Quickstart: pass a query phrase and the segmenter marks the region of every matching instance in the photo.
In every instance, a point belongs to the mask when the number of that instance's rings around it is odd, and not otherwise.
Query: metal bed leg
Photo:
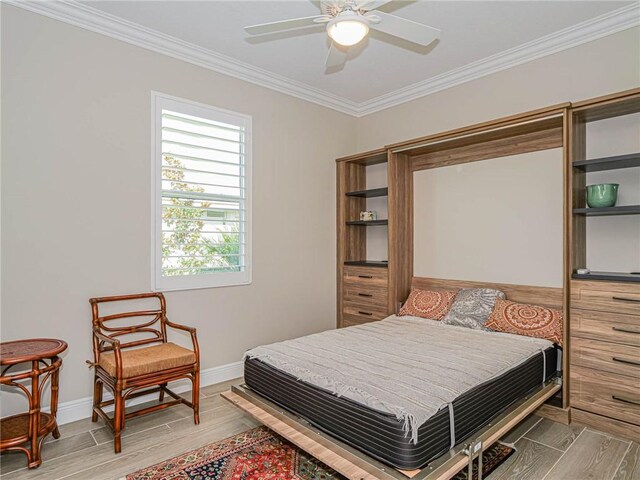
[[[483,480],[483,445],[481,440],[477,440],[468,444],[462,452],[467,455],[468,459],[467,469],[468,473],[468,480],[473,480],[473,463],[476,456],[478,457],[478,476],[477,480]]]

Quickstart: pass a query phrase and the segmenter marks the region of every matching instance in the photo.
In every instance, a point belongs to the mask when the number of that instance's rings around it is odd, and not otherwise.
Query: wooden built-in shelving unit
[[[594,217],[640,215],[640,205],[623,205],[605,208],[589,208],[586,203],[587,173],[640,167],[640,152],[591,159],[587,158],[588,126],[598,129],[599,121],[640,113],[640,89],[633,90],[573,104],[570,119],[570,141],[571,165],[567,172],[570,192],[566,215],[569,220],[568,240],[570,288],[569,389],[572,420],[615,434],[631,438],[640,438],[640,386],[638,379],[640,359],[640,275],[630,272],[594,272],[579,274],[576,270],[588,267],[587,250],[589,239],[588,221],[599,222]],[[613,237],[617,223],[615,220],[607,224]],[[629,269],[638,268],[632,263],[638,260],[629,258]],[[609,146],[606,139],[601,139],[602,149]],[[640,121],[636,127],[640,131]]]
[[[595,358],[625,342],[626,335],[637,343],[638,334],[622,334],[611,327],[617,322],[630,323],[640,333],[640,276],[622,272],[595,272],[585,276],[575,273],[576,269],[586,267],[587,220],[590,216],[639,215],[640,206],[628,205],[599,209],[586,207],[586,173],[640,167],[640,153],[588,159],[586,155],[586,125],[591,122],[640,112],[640,88],[575,104],[568,102],[529,112],[393,144],[384,148],[337,159],[337,218],[338,326],[342,327],[377,320],[396,312],[409,293],[413,277],[413,172],[555,148],[562,148],[564,185],[563,288],[548,287],[557,300],[561,298],[564,321],[562,373],[563,381],[562,393],[538,412],[559,421],[569,422],[572,398],[581,406],[576,410],[579,420],[596,426],[623,435],[640,435],[640,411],[636,414],[629,405],[619,410],[608,398],[604,407],[589,408],[585,400],[589,395],[607,395],[607,382],[591,381],[585,365],[571,358]],[[388,263],[366,258],[367,246],[366,227],[375,223],[358,221],[359,212],[366,209],[366,198],[386,195],[388,208],[387,231]],[[387,162],[387,188],[367,189],[366,166]],[[624,348],[640,361],[640,344],[631,352],[628,342]],[[593,334],[589,342],[602,341],[604,347],[585,342],[585,338]],[[583,348],[596,348],[588,355],[582,355]],[[633,398],[640,402],[640,387]],[[631,385],[623,378],[619,384]]]
[[[410,191],[401,187],[411,181],[411,172],[404,155],[392,155],[384,148],[337,160],[338,185],[337,189],[338,271],[338,326],[347,326],[383,318],[396,311],[399,291],[406,297],[406,282],[396,273],[400,270],[406,271],[408,262],[402,246],[407,244],[406,236],[399,232],[399,222],[409,225],[411,212]],[[367,227],[385,228],[387,233],[387,260],[376,258],[367,258]],[[386,196],[388,219],[365,221],[358,220],[360,212],[367,210],[367,199]],[[387,187],[367,188],[367,167],[386,163]]]
[[[367,259],[367,227],[387,228],[388,220],[363,221],[359,220],[360,212],[367,210],[367,198],[388,197],[388,187],[367,188],[367,167],[388,163],[387,149],[380,149],[344,158],[337,160],[337,255],[338,259],[337,276],[338,299],[337,304],[338,326],[349,326],[386,317],[392,310],[389,305],[388,290],[388,263],[379,259]]]

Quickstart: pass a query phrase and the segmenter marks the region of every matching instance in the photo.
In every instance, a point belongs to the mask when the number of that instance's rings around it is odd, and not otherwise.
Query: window
[[[247,284],[251,282],[251,117],[160,94],[154,93],[152,97],[153,121],[153,208],[154,216],[152,242],[153,256],[153,284],[155,290],[174,290]]]

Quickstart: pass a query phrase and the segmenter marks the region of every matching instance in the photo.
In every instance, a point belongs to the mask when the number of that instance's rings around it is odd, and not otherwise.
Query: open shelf
[[[389,220],[386,219],[382,220],[360,221],[347,221],[346,223],[347,225],[368,226],[375,226],[388,225],[388,221]]]
[[[30,413],[20,413],[13,416],[2,418],[2,442],[8,446],[19,445],[30,440]],[[53,431],[57,426],[55,417],[49,413],[40,412],[38,437],[41,437]]]
[[[337,162],[344,162],[355,165],[370,166],[389,162],[388,161],[388,154],[386,148],[382,148],[344,157],[337,159]]]
[[[629,154],[588,160],[577,161],[573,162],[573,166],[587,172],[593,172],[627,168],[640,167],[640,153]]]
[[[606,216],[625,215],[629,215],[640,214],[640,205],[632,205],[628,206],[603,207],[599,208],[576,208],[573,210],[574,214],[586,216]]]
[[[615,272],[592,272],[588,274],[584,274],[572,273],[572,279],[589,280],[616,281],[633,282],[640,282],[640,274],[623,273]]]
[[[386,268],[388,267],[388,262],[386,261],[369,261],[363,260],[365,261],[346,261],[345,260],[344,265],[356,266],[373,267]]]
[[[382,188],[378,188],[358,191],[348,192],[346,194],[347,196],[365,198],[380,197],[388,195],[388,190],[387,186]]]

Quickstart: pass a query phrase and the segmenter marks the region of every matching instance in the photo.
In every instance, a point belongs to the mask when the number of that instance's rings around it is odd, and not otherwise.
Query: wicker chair
[[[125,427],[125,421],[131,418],[179,404],[184,404],[193,409],[195,425],[199,423],[199,349],[195,329],[170,322],[166,316],[166,300],[160,292],[95,298],[90,299],[93,319],[93,342],[94,362],[87,362],[95,368],[92,422],[102,417],[113,430],[115,454],[121,452],[121,432]],[[131,311],[100,316],[99,305],[105,302],[145,301],[144,299],[157,299],[160,306],[156,309]],[[125,413],[125,401],[142,395],[159,392],[159,404],[129,413]],[[194,350],[189,350],[167,341],[167,327],[190,332]],[[191,403],[166,387],[168,382],[185,378],[191,380],[193,388]],[[112,392],[114,400],[102,401],[104,387]],[[104,412],[103,407],[114,404],[114,411],[112,419]],[[124,326],[121,324],[136,318],[138,323],[142,317],[143,322]],[[124,343],[119,338],[132,334],[133,340]],[[165,393],[172,397],[172,401],[163,403]]]

